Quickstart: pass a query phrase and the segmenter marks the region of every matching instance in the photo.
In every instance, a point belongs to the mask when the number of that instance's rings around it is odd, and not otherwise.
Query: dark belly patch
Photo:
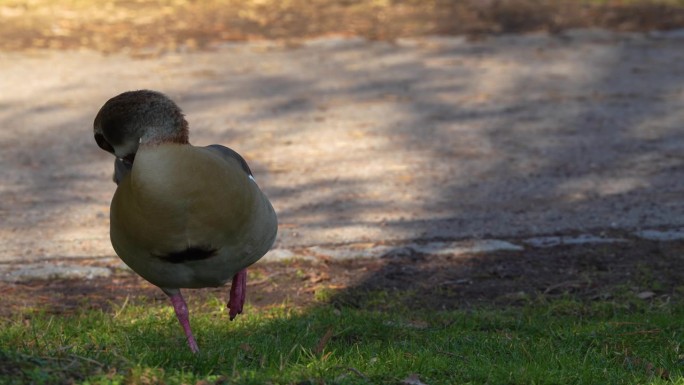
[[[213,249],[206,247],[188,247],[187,249],[177,252],[173,252],[161,255],[154,255],[158,258],[163,261],[174,264],[196,261],[204,260],[212,257],[217,254],[217,249]]]

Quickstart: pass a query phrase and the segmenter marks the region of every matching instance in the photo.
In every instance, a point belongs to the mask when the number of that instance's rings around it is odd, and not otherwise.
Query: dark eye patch
[[[96,142],[98,146],[104,150],[114,154],[114,149],[110,144],[104,137],[105,136],[99,133],[96,133],[94,136]]]

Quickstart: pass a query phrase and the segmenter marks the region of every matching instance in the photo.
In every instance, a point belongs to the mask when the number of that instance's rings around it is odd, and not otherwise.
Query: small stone
[[[523,247],[506,241],[493,239],[494,240],[483,240],[456,242],[434,242],[426,244],[414,244],[409,246],[417,252],[434,255],[452,255],[456,256],[466,254],[482,253],[498,251],[518,251],[523,250]]]
[[[665,230],[661,231],[657,230],[644,230],[635,232],[635,235],[641,238],[649,240],[660,241],[671,241],[684,239],[684,229],[672,229],[670,230]]]
[[[307,249],[315,254],[320,255],[337,260],[348,260],[362,258],[375,259],[380,258],[396,249],[395,247],[387,246],[355,247],[353,245],[335,248],[326,248],[318,246],[314,246]]]
[[[620,238],[608,238],[587,234],[583,234],[575,236],[554,236],[534,237],[523,240],[523,243],[527,244],[533,247],[542,248],[552,247],[564,245],[600,244],[613,243],[620,243],[627,242],[627,240]]]
[[[642,291],[636,295],[637,297],[638,298],[643,300],[652,298],[653,297],[656,295],[654,292],[650,291]]]
[[[39,264],[31,264],[15,270],[12,270],[2,276],[1,280],[12,282],[19,282],[35,280],[75,279],[87,279],[102,278],[109,277],[112,273],[109,268],[102,267],[71,265]]]

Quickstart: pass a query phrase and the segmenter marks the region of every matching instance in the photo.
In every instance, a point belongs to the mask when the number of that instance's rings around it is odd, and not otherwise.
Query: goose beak
[[[118,185],[123,179],[132,169],[133,163],[136,154],[132,154],[122,158],[117,157],[115,160],[115,165],[114,170],[113,181]]]
[[[121,158],[119,158],[129,169],[132,167],[135,157],[135,153],[133,153]]]

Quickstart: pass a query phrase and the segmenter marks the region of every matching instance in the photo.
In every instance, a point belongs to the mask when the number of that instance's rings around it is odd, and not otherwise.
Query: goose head
[[[129,166],[133,163],[139,145],[151,145],[163,143],[188,143],[188,125],[180,108],[164,94],[155,91],[145,90],[124,92],[110,99],[101,107],[94,121],[94,137],[99,147],[113,154]]]

